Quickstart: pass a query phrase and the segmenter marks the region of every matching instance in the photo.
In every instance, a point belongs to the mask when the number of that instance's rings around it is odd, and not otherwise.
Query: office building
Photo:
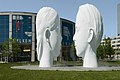
[[[2,47],[2,44],[8,39],[16,38],[14,39],[16,39],[19,44],[20,42],[21,49],[21,53],[19,53],[19,57],[24,57],[26,61],[27,60],[34,62],[36,60],[35,56],[36,58],[36,14],[38,13],[26,12],[0,12],[0,47]],[[70,57],[70,52],[69,52],[71,47],[69,47],[73,44],[73,40],[72,40],[74,33],[74,29],[75,23],[71,21],[61,18],[60,21],[61,25],[62,43],[61,58],[66,55],[66,57]],[[1,53],[2,53],[1,49],[0,52]],[[65,57],[64,59],[66,59]]]

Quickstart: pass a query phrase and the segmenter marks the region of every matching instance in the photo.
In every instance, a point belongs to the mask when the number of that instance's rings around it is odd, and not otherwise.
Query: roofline
[[[0,13],[20,13],[31,14],[36,14],[38,13],[32,12],[28,12],[16,11],[0,11]]]
[[[19,13],[28,14],[32,14],[36,15],[38,14],[34,12],[30,12],[18,11],[0,11],[0,13],[8,13],[6,14],[10,13],[12,14],[16,13],[14,14]],[[60,18],[61,20],[69,22],[74,24],[76,23],[68,19],[62,18]]]
[[[74,24],[76,23],[68,19],[62,18],[60,18],[61,20],[69,22]]]

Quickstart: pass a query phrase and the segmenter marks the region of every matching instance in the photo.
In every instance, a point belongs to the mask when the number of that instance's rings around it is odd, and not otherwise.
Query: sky
[[[33,12],[37,13],[42,7],[51,7],[55,9],[58,13],[61,18],[63,18],[73,21],[74,23],[76,19],[76,15],[78,11],[79,6],[80,6],[87,3],[92,4],[96,6],[100,12],[103,18],[104,32],[103,36],[112,37],[117,36],[117,4],[119,4],[120,2],[120,0],[0,0],[0,11],[18,11],[29,12]]]

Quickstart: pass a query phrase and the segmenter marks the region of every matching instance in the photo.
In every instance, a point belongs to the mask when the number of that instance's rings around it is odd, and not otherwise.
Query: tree
[[[112,55],[116,54],[115,53],[114,49],[111,47],[111,39],[109,37],[104,39],[105,43],[104,45],[104,49],[106,56],[107,56],[111,59],[112,59]]]
[[[12,55],[14,59],[14,61],[16,61],[18,56],[18,52],[19,54],[21,51],[20,45],[19,44],[16,39],[12,39]]]
[[[99,45],[99,47],[97,49],[97,55],[98,59],[104,59],[105,58],[105,54],[104,47],[103,45]]]
[[[7,61],[9,57],[10,58],[14,58],[13,59],[12,61],[16,61],[17,59],[18,52],[19,54],[21,51],[20,46],[16,39],[8,39],[7,41],[3,43],[3,55],[7,57]]]
[[[114,49],[111,47],[111,40],[108,36],[108,38],[105,38],[105,44],[104,48],[105,46],[105,51],[106,55],[108,55],[110,59],[112,59],[112,55],[116,54],[115,53]]]
[[[114,49],[111,47],[111,40],[108,36],[108,38],[105,38],[103,39],[104,43],[99,46],[97,50],[97,57],[102,59],[106,57],[107,56],[109,56],[110,59],[112,59],[112,55],[116,54],[115,53]]]
[[[9,54],[10,56],[9,51],[9,42],[7,41],[5,42],[4,42],[2,46],[3,46],[2,49],[2,54],[3,52],[2,56],[4,57],[6,63],[7,61],[8,63]]]

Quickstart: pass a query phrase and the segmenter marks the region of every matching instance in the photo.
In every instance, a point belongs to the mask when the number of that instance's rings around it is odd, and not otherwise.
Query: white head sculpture
[[[39,67],[52,67],[53,63],[53,58],[58,57],[60,53],[61,45],[61,40],[60,25],[60,19],[57,13],[53,8],[47,7],[43,7],[42,10],[41,8],[37,14],[36,23],[36,27],[37,43],[37,57],[40,62]]]
[[[73,39],[75,43],[76,51],[76,53],[78,57],[82,57],[83,59],[83,67],[94,68],[98,66],[97,64],[96,51],[96,50],[100,43],[102,38],[103,32],[103,27],[102,18],[100,14],[100,13],[96,7],[90,4],[87,4],[80,6],[76,18],[75,33]]]

